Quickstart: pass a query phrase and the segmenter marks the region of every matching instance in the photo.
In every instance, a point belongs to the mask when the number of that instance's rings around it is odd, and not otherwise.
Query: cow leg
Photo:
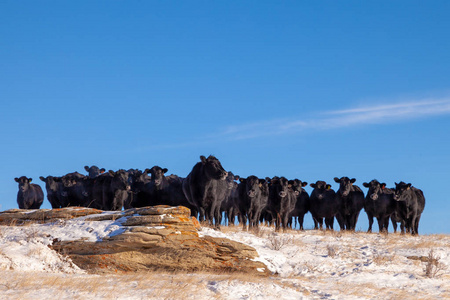
[[[325,218],[326,229],[333,230],[335,229],[333,229],[334,225],[334,217],[328,217],[330,218]]]
[[[337,215],[336,213],[336,218],[340,227],[340,230],[345,230],[345,220],[343,216],[339,213]]]
[[[383,231],[384,222],[383,221],[381,217],[377,217],[377,220],[379,229],[379,233],[382,233]]]
[[[416,235],[417,233],[416,228],[415,224],[416,226],[416,217],[417,219],[416,215],[413,215],[411,218],[410,223],[411,233],[412,235]]]
[[[391,216],[391,221],[393,228],[395,234],[397,230],[397,222],[393,220],[395,219]]]
[[[277,211],[275,219],[275,230],[278,231],[280,230],[281,226],[281,216]]]
[[[211,209],[213,217],[214,217],[215,225],[215,229],[220,230],[220,224],[221,216],[220,207],[220,203],[215,203],[217,204],[212,206],[214,207]]]
[[[282,217],[282,223],[283,231],[286,231],[288,227],[289,218],[289,214],[284,214]]]
[[[247,216],[246,214],[242,214],[240,218],[241,219],[240,221],[243,227],[243,230],[247,230],[248,229],[247,224]]]
[[[318,217],[314,215],[312,215],[314,224],[314,229],[317,230],[318,230],[319,226],[318,228],[319,221],[318,223]]]
[[[299,228],[300,230],[304,230],[303,226],[304,220],[304,216],[305,215],[301,214],[298,216],[298,220]]]
[[[415,226],[415,230],[417,235],[419,234],[418,232],[420,217],[421,219],[421,215],[420,215],[416,217]]]
[[[401,224],[400,226],[401,230],[401,234],[405,234],[406,232],[406,222],[402,219],[400,223]]]
[[[199,221],[201,222],[205,221],[205,209],[203,207],[199,207]]]
[[[385,216],[384,219],[383,223],[384,225],[384,230],[387,234],[388,232],[389,220],[389,216]]]
[[[369,233],[373,232],[372,231],[373,221],[374,223],[373,219],[373,215],[371,213],[367,213],[369,223],[369,227],[367,231]]]

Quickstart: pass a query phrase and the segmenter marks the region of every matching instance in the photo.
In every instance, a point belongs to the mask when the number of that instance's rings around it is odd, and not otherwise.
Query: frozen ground
[[[240,274],[141,273],[120,275],[90,275],[81,270],[69,260],[47,247],[56,238],[63,240],[85,239],[94,241],[121,231],[120,221],[88,222],[81,219],[64,221],[51,224],[22,226],[0,226],[0,289],[1,299],[196,299],[408,299],[450,299],[450,235],[403,236],[398,234],[378,234],[330,232],[309,230],[275,234],[272,228],[262,227],[258,232],[243,232],[240,227],[223,228],[222,233],[205,227],[199,234],[229,238],[249,245],[258,250],[260,261],[265,263],[274,276],[267,278],[251,277]],[[429,264],[423,260],[430,255],[430,250],[437,259],[435,264],[430,265],[432,273],[427,276],[425,268]]]

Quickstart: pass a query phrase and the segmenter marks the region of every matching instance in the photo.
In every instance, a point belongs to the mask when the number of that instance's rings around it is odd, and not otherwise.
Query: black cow
[[[393,189],[387,188],[385,183],[381,183],[374,179],[368,183],[364,182],[363,186],[369,189],[365,198],[364,209],[367,214],[369,221],[369,225],[368,232],[372,232],[373,218],[377,218],[380,233],[383,232],[387,233],[388,231],[389,219],[396,210],[396,203],[394,199],[394,195],[395,191]]]
[[[239,212],[238,203],[239,199],[238,190],[238,184],[236,181],[240,179],[240,176],[234,175],[232,171],[228,171],[228,174],[226,180],[228,189],[227,194],[224,201],[222,202],[220,212],[221,210],[221,216],[224,214],[227,224],[234,224],[235,219]]]
[[[89,178],[77,172],[72,172],[74,173],[69,173],[61,177],[62,184],[60,201],[62,207],[75,206],[89,206],[89,198],[91,194],[87,185],[86,184],[86,180]]]
[[[364,206],[364,194],[361,189],[357,186],[353,184],[356,180],[355,178],[351,179],[347,177],[338,178],[335,176],[334,181],[340,184],[339,190],[336,192],[336,196],[340,205],[336,217],[340,226],[341,230],[350,230],[355,231],[356,225],[360,212]]]
[[[150,169],[146,169],[144,173],[149,173],[151,176],[146,188],[147,195],[148,199],[146,201],[149,206],[162,205],[177,206],[181,205],[186,206],[190,206],[185,197],[183,192],[182,185],[182,179],[176,175],[165,176],[165,173],[169,170],[166,168],[162,168],[158,166],[155,166]]]
[[[313,189],[310,198],[310,211],[312,215],[314,223],[314,229],[322,229],[323,223],[323,218],[325,221],[326,229],[330,229],[333,230],[334,222],[334,216],[338,213],[339,205],[338,199],[335,192],[331,187],[332,186],[323,181],[318,181],[315,183],[311,183],[310,185]]]
[[[255,176],[250,176],[245,179],[243,178],[238,179],[240,182],[238,186],[238,196],[239,194],[238,207],[239,211],[240,221],[244,229],[247,229],[247,219],[249,228],[258,227],[259,222],[261,215],[261,213],[268,203],[269,189],[268,184],[265,179],[260,179]]]
[[[133,207],[142,207],[146,204],[139,205],[137,197],[144,187],[146,183],[150,182],[150,177],[144,172],[140,170],[136,169],[129,169],[127,172],[129,176],[128,181],[130,185],[130,193],[128,193],[128,198],[124,202],[124,208],[129,209]]]
[[[131,191],[131,187],[129,181],[129,176],[127,171],[121,169],[115,172],[111,170],[108,172],[97,177],[94,183],[93,192],[94,198],[92,207],[97,208],[104,210],[121,210],[128,198],[128,195]]]
[[[207,159],[205,156],[200,156],[201,161],[196,164],[188,175],[183,181],[182,187],[185,195],[189,203],[198,210],[196,211],[192,211],[195,216],[198,211],[200,214],[200,221],[204,221],[205,216],[212,226],[215,219],[215,227],[220,230],[220,209],[222,201],[224,200],[228,189],[226,179],[228,173],[225,171],[220,162],[216,157],[210,155]]]
[[[61,194],[62,190],[62,184],[61,177],[57,177],[49,176],[45,177],[41,176],[40,177],[41,180],[46,183],[47,198],[53,208],[59,208],[63,207],[62,204]]]
[[[275,177],[270,180],[269,187],[269,196],[267,208],[268,212],[271,214],[272,218],[275,222],[275,229],[278,231],[282,226],[285,231],[286,230],[290,213],[294,210],[297,199],[293,191],[289,186],[289,181],[284,177]]]
[[[144,171],[136,170],[128,170],[129,175],[129,179],[131,190],[129,197],[123,206],[127,209],[133,207],[141,207],[150,206],[151,193],[153,193],[154,185],[150,183],[151,179],[148,175],[149,168]]]
[[[39,209],[43,202],[44,197],[43,192],[40,186],[36,184],[31,184],[32,178],[27,178],[26,176],[22,176],[22,177],[13,179],[18,183],[19,190],[17,196],[17,202],[20,209]]]
[[[397,213],[398,213],[403,225],[405,226],[408,232],[414,235],[418,234],[418,230],[420,218],[425,206],[425,198],[422,191],[412,186],[411,183],[406,184],[403,181],[394,185],[396,185],[394,198],[398,203]]]
[[[89,174],[89,178],[95,178],[101,174],[103,174],[106,170],[103,168],[101,168],[101,169],[94,165],[90,167],[89,166],[85,166],[84,168]]]
[[[295,179],[290,181],[288,181],[297,199],[296,204],[294,209],[291,213],[289,219],[289,224],[292,225],[292,220],[298,222],[300,230],[304,230],[303,224],[304,220],[304,215],[309,211],[310,207],[310,198],[307,192],[303,189],[307,184],[307,182],[303,182],[299,179]],[[296,224],[293,225],[296,226]]]

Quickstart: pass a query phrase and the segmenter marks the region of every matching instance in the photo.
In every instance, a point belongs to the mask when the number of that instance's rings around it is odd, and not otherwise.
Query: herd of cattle
[[[75,172],[60,177],[48,176],[39,178],[46,183],[47,197],[53,209],[70,206],[81,206],[107,210],[117,210],[156,205],[185,206],[191,209],[192,215],[198,217],[200,221],[206,220],[219,229],[221,223],[234,223],[236,217],[243,226],[257,227],[261,221],[276,225],[276,229],[292,227],[293,220],[302,230],[304,217],[307,212],[311,212],[315,229],[322,229],[324,220],[327,229],[332,229],[335,217],[342,230],[355,230],[360,211],[364,208],[369,220],[369,233],[372,229],[373,218],[377,219],[380,232],[387,232],[390,219],[396,232],[398,222],[402,233],[418,234],[419,221],[425,205],[425,199],[422,191],[404,182],[395,183],[395,189],[387,188],[385,183],[380,183],[376,179],[362,185],[368,189],[367,195],[355,184],[356,180],[345,177],[333,179],[340,186],[336,192],[324,180],[309,184],[313,189],[310,196],[303,188],[308,184],[297,179],[289,180],[284,177],[277,177],[261,179],[255,176],[240,178],[225,170],[215,156],[200,156],[200,160],[185,179],[174,175],[166,176],[167,169],[156,166],[144,171],[132,169],[106,172],[96,166],[85,166],[88,176]],[[32,179],[24,176],[14,179],[19,185],[17,200],[20,209],[38,209],[42,205],[44,196],[40,185],[30,183]]]

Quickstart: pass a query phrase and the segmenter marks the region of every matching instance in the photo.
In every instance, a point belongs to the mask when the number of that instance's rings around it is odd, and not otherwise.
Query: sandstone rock
[[[51,247],[62,254],[69,256],[76,265],[92,273],[107,273],[158,270],[180,271],[241,272],[250,273],[256,275],[268,275],[268,269],[263,263],[253,261],[258,255],[255,249],[247,245],[226,239],[209,237],[199,237],[198,232],[201,228],[199,223],[195,218],[190,216],[190,210],[185,207],[156,206],[152,207],[137,208],[116,212],[105,212],[88,208],[68,208],[49,210],[11,210],[0,213],[0,224],[17,225],[27,222],[50,222],[60,219],[70,219],[83,217],[85,221],[99,222],[109,220],[115,220],[123,226],[122,234],[107,237],[100,241],[90,242],[85,240],[71,241],[54,241]]]
[[[95,214],[99,214],[103,212],[103,211],[95,209],[82,207],[67,207],[69,208],[53,209],[13,209],[2,212],[0,212],[0,225],[20,225],[26,222],[39,223],[43,223],[54,222],[55,220],[66,219],[71,219],[84,216]]]

